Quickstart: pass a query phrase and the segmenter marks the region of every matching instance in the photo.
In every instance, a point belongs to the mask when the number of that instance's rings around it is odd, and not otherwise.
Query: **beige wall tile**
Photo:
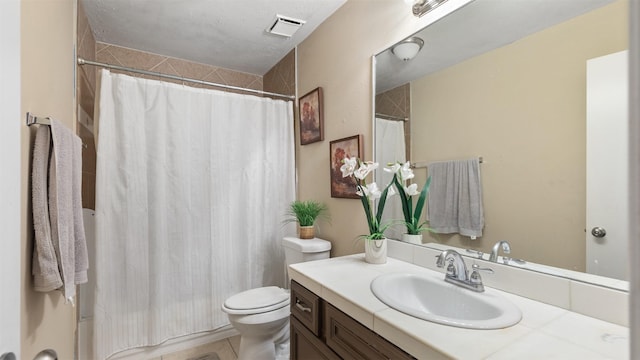
[[[95,209],[95,193],[96,173],[90,173],[86,172],[82,171],[82,204],[83,208]]]
[[[224,84],[259,90],[262,90],[262,81],[260,76],[254,75],[234,71],[220,68],[215,73],[217,74]]]
[[[111,46],[103,51],[107,51],[123,66],[139,69],[148,70],[153,68],[166,60],[167,57],[136,50],[115,46]]]
[[[263,76],[263,87],[265,91],[288,95],[295,95],[295,50],[293,50]]]
[[[174,58],[168,58],[167,62],[179,75],[184,77],[196,79],[204,79],[208,75],[213,72],[219,69],[218,67],[202,64]]]
[[[80,67],[78,79],[77,90],[78,105],[93,119],[95,96],[94,90],[95,88],[89,81],[87,73],[85,73],[86,67]],[[94,73],[94,83],[95,81],[95,71]]]

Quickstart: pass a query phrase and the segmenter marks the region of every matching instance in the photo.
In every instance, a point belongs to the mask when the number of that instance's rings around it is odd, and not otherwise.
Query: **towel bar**
[[[41,125],[45,125],[50,126],[51,124],[51,118],[49,117],[38,117],[34,115],[27,111],[26,116],[26,125],[29,126],[36,124]],[[89,147],[83,141],[82,146],[85,150]]]
[[[426,168],[430,162],[431,163],[433,162],[420,161],[421,162],[416,162],[411,165],[411,168]],[[479,159],[479,163],[483,164],[483,158],[484,157],[480,156],[477,158]]]
[[[51,125],[51,118],[49,117],[38,117],[34,115],[27,111],[26,116],[26,125],[29,126],[36,124],[45,125]]]

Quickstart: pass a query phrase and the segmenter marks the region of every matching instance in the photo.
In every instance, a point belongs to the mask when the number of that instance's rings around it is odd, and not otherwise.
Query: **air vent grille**
[[[289,38],[294,35],[297,30],[303,25],[305,24],[305,21],[284,16],[280,15],[276,15],[276,18],[274,22],[266,31],[269,33]]]

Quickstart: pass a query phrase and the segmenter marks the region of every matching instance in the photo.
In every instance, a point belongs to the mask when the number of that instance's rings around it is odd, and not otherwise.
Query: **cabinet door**
[[[302,323],[295,318],[291,316],[290,347],[291,360],[338,360],[341,359],[318,338],[313,335]]]
[[[324,308],[325,320],[323,325],[326,343],[331,349],[343,359],[370,360],[385,360],[390,359],[397,360],[414,358],[347,315],[343,313],[328,303],[324,303]]]

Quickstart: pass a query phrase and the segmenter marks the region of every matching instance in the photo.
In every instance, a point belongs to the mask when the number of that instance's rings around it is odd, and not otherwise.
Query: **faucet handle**
[[[489,268],[481,268],[478,264],[474,263],[472,266],[473,272],[477,272],[482,271],[487,273],[492,274],[494,273],[493,269]]]
[[[482,281],[481,274],[480,276],[480,271],[486,272],[493,275],[494,271],[492,269],[488,268],[482,268],[478,265],[474,263],[473,265],[472,263],[472,269],[473,269],[469,277],[469,281],[477,290],[481,292],[484,291],[484,287]]]
[[[479,259],[483,259],[483,257],[484,253],[481,251],[479,251],[471,249],[466,249],[466,252],[472,254],[476,255]]]
[[[445,265],[446,260],[447,260],[445,255],[441,254],[437,255],[435,255],[436,261],[436,266],[440,268],[443,268]],[[453,261],[450,257],[449,259],[449,264],[452,264],[453,262]]]

